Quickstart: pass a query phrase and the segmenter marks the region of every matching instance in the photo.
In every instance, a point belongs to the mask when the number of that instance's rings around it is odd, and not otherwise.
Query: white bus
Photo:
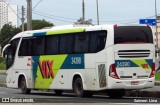
[[[30,93],[31,89],[53,89],[55,93],[60,95],[65,90],[74,90],[76,96],[81,97],[88,97],[92,96],[94,92],[98,91],[102,91],[107,93],[111,97],[122,97],[126,90],[134,90],[139,89],[150,88],[154,86],[155,73],[155,46],[153,42],[153,35],[151,27],[147,25],[108,25],[86,26],[80,26],[69,25],[65,26],[57,26],[50,29],[45,29],[30,31],[22,32],[14,36],[10,41],[5,50],[6,57],[7,75],[6,81],[7,87],[16,88],[21,88],[22,92],[26,94]]]

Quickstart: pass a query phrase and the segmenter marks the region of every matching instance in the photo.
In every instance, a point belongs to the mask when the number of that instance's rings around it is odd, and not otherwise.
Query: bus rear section
[[[151,28],[148,26],[117,26],[115,27],[114,28],[114,43],[113,48],[114,58],[113,62],[110,66],[109,72],[109,76],[108,83],[109,81],[108,88],[111,89],[137,89],[150,88],[154,86],[154,82],[155,76],[154,77],[155,67],[155,47],[153,41],[153,36]]]

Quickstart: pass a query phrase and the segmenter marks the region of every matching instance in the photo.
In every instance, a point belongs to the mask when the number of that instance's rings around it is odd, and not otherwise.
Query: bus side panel
[[[85,88],[86,87],[85,89],[88,90],[96,90],[97,88],[98,82],[96,72],[96,61],[95,57],[96,59],[96,54],[92,53],[94,54],[85,54],[85,74],[86,74],[84,78],[86,78]]]
[[[13,70],[13,78],[15,82],[14,83],[14,87],[17,88],[18,88],[18,80],[21,74],[22,77],[22,75],[25,76],[27,87],[28,88],[33,88],[33,84],[32,71],[32,62],[31,64],[32,60],[31,62],[31,57],[16,57]],[[20,64],[18,63],[15,62],[20,62]]]
[[[32,72],[32,61],[31,56],[23,57],[25,56],[18,56],[19,48],[22,40],[21,38],[17,47],[15,57],[14,62],[11,68],[12,72],[11,70],[12,74],[12,78],[13,88],[18,88],[18,84],[19,86],[18,82],[20,75],[25,77],[27,86],[27,88],[33,88]]]
[[[112,63],[113,65],[114,61],[114,47],[113,49],[114,41],[114,26],[111,27],[103,26],[102,29],[106,29],[107,31],[107,37],[106,41],[105,50],[106,63],[105,68],[106,66],[106,80],[107,82],[106,85],[107,83],[106,88],[107,89],[110,83],[109,78],[109,70]]]
[[[52,89],[68,89],[68,81],[71,81],[69,80],[68,79],[69,76],[68,75],[69,73],[67,69],[60,69],[57,73],[54,79],[54,80],[49,88]]]
[[[13,72],[12,68],[13,67],[9,68],[6,72],[6,83],[7,87],[13,87],[14,83],[13,85],[13,75],[12,70]]]
[[[108,58],[107,59],[107,64],[106,73],[107,77],[106,75],[107,81],[108,85],[107,83],[107,88],[109,88],[109,85],[111,81],[112,82],[111,80],[110,82],[109,76],[109,70],[112,63],[113,65],[114,61],[114,50],[113,45],[108,47],[107,48],[106,54]]]

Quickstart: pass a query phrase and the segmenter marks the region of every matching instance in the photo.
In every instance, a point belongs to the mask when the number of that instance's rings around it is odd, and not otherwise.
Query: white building
[[[160,16],[158,16],[157,19],[157,29],[158,41],[158,48],[160,48]],[[155,36],[155,44],[157,40],[156,37],[156,27],[154,25],[153,29]]]
[[[14,26],[17,27],[18,25],[18,16],[15,14],[18,14],[18,6],[6,0],[0,0],[0,30],[2,28],[4,24],[10,23]]]

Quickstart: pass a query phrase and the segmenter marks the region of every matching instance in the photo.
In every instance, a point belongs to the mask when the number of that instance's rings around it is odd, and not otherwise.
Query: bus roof
[[[47,28],[36,30],[27,31],[21,32],[14,36],[11,40],[22,37],[26,37],[37,36],[49,35],[54,34],[71,33],[76,32],[82,32],[86,29],[91,28],[98,28],[98,26],[100,30],[102,27],[112,27],[116,24],[109,24],[107,25],[70,25],[56,26],[48,28]],[[145,26],[147,25],[143,25],[135,24],[137,25],[133,24],[129,25],[128,24],[126,25],[116,25],[119,26]]]

